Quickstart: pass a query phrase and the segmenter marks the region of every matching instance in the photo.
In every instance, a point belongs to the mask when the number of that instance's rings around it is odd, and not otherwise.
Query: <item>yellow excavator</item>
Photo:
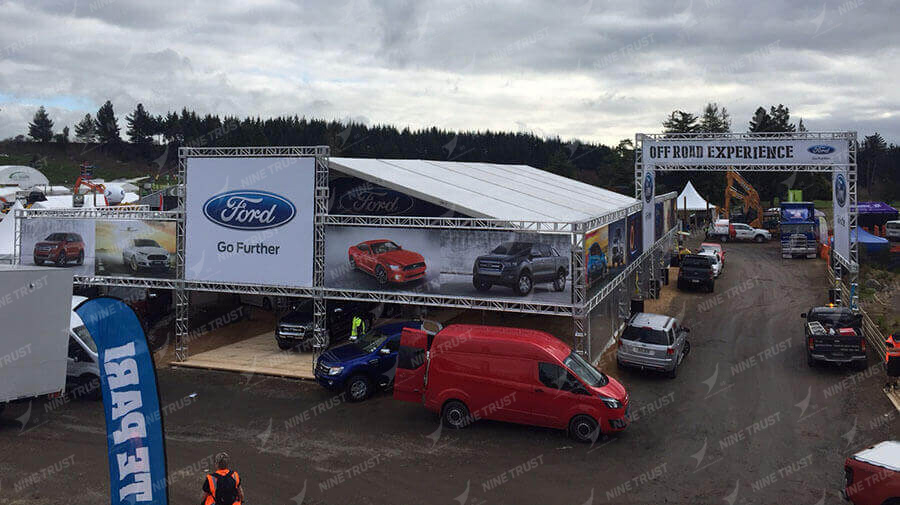
[[[731,219],[730,208],[732,199],[740,200],[743,203],[742,208],[744,216],[750,220],[746,223],[755,228],[761,228],[764,213],[758,193],[738,172],[730,167],[726,173],[726,185],[724,199],[724,209],[716,207],[717,214],[721,217],[727,219]]]

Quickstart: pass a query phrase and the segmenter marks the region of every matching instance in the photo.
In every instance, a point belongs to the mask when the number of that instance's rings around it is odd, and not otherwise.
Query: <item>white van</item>
[[[895,220],[891,221],[887,221],[885,226],[886,230],[886,238],[891,241],[900,241],[900,220]]]
[[[67,368],[66,373],[66,391],[78,398],[85,398],[95,400],[100,400],[102,395],[100,386],[98,356],[96,344],[79,316],[74,309],[87,298],[83,296],[72,296],[69,334]]]

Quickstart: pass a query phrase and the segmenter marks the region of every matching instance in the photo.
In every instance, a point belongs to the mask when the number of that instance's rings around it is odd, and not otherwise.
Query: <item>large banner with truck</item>
[[[569,236],[482,230],[463,230],[351,226],[329,226],[326,230],[325,273],[325,288],[379,292],[429,294],[485,298],[507,298],[554,303],[571,303],[571,248]]]
[[[188,158],[186,169],[185,222],[185,280],[263,284],[310,288],[313,284],[315,196],[315,157],[301,157],[201,158]]]
[[[849,149],[846,140],[751,138],[728,138],[726,139],[646,139],[642,140],[643,162],[645,167],[655,165],[704,165],[708,166],[789,165],[818,165],[847,164],[849,159]]]

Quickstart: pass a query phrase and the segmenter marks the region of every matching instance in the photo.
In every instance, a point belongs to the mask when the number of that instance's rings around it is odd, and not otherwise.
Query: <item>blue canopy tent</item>
[[[864,227],[883,226],[888,220],[894,220],[898,218],[898,210],[884,202],[859,202],[857,206],[858,216],[858,226]]]
[[[890,247],[890,242],[886,239],[874,235],[858,227],[854,232],[852,232],[851,240],[859,243],[859,252],[862,253],[873,254],[888,251]],[[833,247],[833,236],[830,243]]]

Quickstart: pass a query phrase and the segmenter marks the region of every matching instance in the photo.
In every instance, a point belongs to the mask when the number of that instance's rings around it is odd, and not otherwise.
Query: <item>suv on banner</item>
[[[490,254],[478,256],[473,267],[473,284],[478,291],[486,292],[495,284],[511,287],[518,296],[525,296],[531,292],[535,283],[552,282],[553,291],[564,291],[568,272],[568,258],[562,255],[554,248],[547,244],[517,241],[511,241],[502,243],[493,249]]]
[[[170,257],[169,252],[154,240],[138,238],[128,240],[128,246],[123,250],[122,255],[123,264],[127,265],[133,272],[137,272],[142,268],[151,268],[168,270],[170,267]]]
[[[84,243],[81,236],[76,233],[61,232],[52,233],[43,241],[36,243],[33,250],[33,260],[36,265],[42,265],[45,261],[52,262],[58,266],[64,266],[71,261],[75,261],[78,266],[84,264]]]

